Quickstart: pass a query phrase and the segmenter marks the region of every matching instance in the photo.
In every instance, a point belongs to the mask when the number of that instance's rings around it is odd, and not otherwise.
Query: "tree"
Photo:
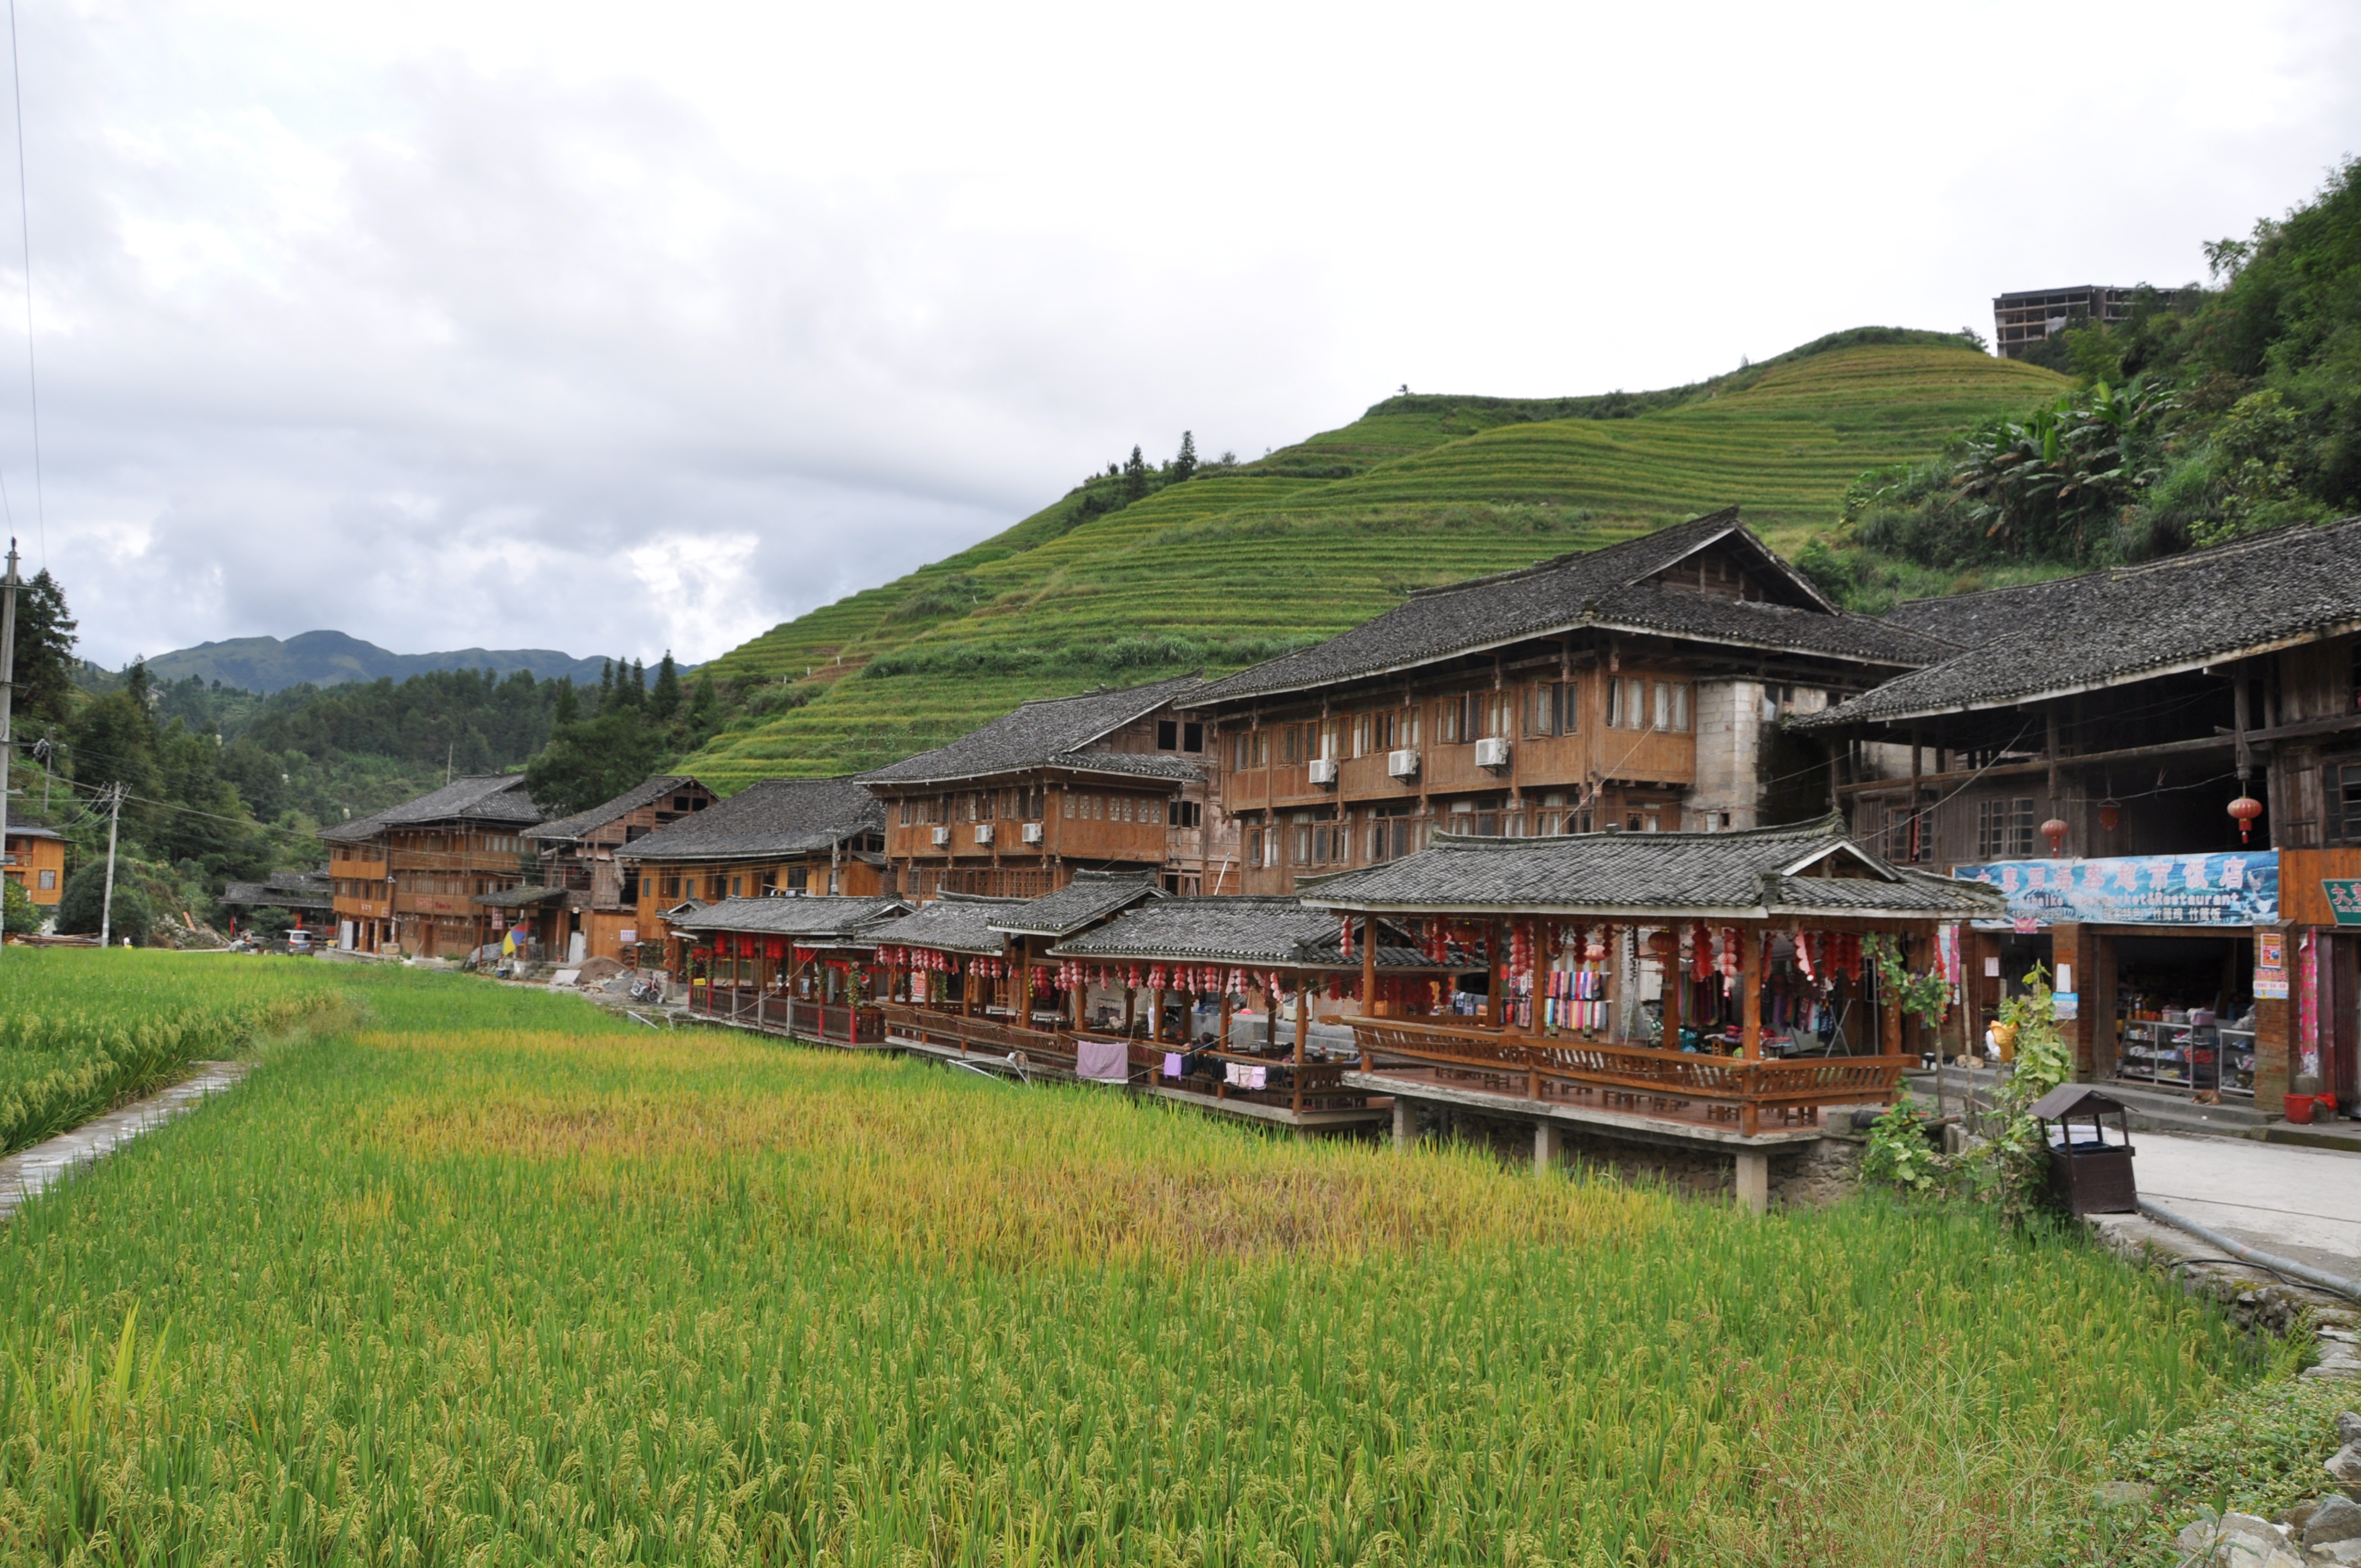
[[[579,706],[570,676],[562,676],[558,682],[558,688],[552,713],[553,729],[576,723],[579,718]]]
[[[670,724],[681,712],[683,696],[677,667],[671,651],[667,649],[661,661],[649,703],[649,714],[658,724]]]
[[[22,883],[13,878],[0,878],[0,927],[6,934],[21,936],[38,933],[43,923],[44,916],[34,903]]]
[[[631,707],[620,706],[553,731],[549,743],[533,759],[524,774],[527,794],[544,812],[568,816],[618,796],[655,772],[664,753],[663,735]]]
[[[1140,447],[1135,444],[1129,457],[1124,465],[1122,477],[1125,499],[1128,503],[1144,498],[1149,491],[1149,474]]]
[[[1192,432],[1184,431],[1179,452],[1171,464],[1171,478],[1174,483],[1188,481],[1196,470],[1198,460]]]
[[[114,891],[110,913],[104,910],[108,866],[104,855],[92,859],[68,879],[58,907],[57,928],[62,934],[96,934],[100,928],[103,913],[109,913],[109,937],[117,941],[126,938],[143,943],[153,921],[148,903],[137,888],[118,878]]]
[[[71,712],[76,620],[71,617],[62,589],[45,568],[19,588],[15,639],[15,721],[64,722]]]

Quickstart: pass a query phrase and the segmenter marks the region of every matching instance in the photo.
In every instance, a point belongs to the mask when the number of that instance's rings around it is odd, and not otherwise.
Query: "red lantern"
[[[2070,829],[2069,825],[2062,819],[2054,817],[2042,823],[2040,831],[2049,841],[2051,855],[2056,858],[2061,853],[2063,841]]]
[[[2262,803],[2243,794],[2228,805],[2227,811],[2238,823],[2242,844],[2247,843],[2253,823],[2265,810]]]
[[[2113,833],[2120,824],[2121,812],[2119,804],[2111,797],[2102,802],[2098,809],[2099,823],[2104,832]]]

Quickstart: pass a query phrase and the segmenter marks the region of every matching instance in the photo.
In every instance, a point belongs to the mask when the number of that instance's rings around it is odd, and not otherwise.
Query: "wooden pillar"
[[[1160,1042],[1164,1041],[1166,990],[1159,987],[1150,990],[1150,1041]]]
[[[1230,1048],[1231,1027],[1233,1013],[1233,995],[1225,989],[1222,994],[1218,1005],[1217,1048],[1225,1051]]]
[[[1485,1016],[1486,1027],[1497,1029],[1502,1026],[1506,1015],[1501,993],[1504,988],[1504,965],[1502,959],[1502,933],[1505,928],[1501,922],[1492,922],[1488,926],[1486,934],[1488,986]]]
[[[1662,997],[1663,1015],[1662,1048],[1673,1050],[1680,1049],[1680,1033],[1685,1022],[1685,1003],[1686,970],[1680,959],[1680,929],[1676,926],[1667,931],[1664,938],[1668,950],[1662,959],[1664,972]]]
[[[1299,974],[1296,993],[1296,1016],[1295,1020],[1291,1108],[1294,1114],[1300,1116],[1302,1109],[1302,1069],[1307,1058],[1308,1032],[1310,1018],[1310,1000],[1302,976]],[[1275,1032],[1275,1013],[1276,996],[1274,992],[1273,1028]]]
[[[2073,1055],[2076,1080],[2088,1081],[2098,1076],[2099,1064],[2095,1059],[2096,1044],[2092,1027],[2093,1008],[2079,1004],[2090,991],[2090,959],[2095,956],[2096,934],[2086,937],[2079,923],[2061,923],[2051,927],[2052,952],[2051,984],[2054,992],[2072,992],[2078,999],[2076,1017],[2059,1021],[2059,1027]]]
[[[1881,1055],[1910,1054],[1905,1034],[1899,996],[1880,973],[1878,977],[1880,1002],[1880,1042]],[[1897,943],[1897,952],[1906,964],[1906,945],[1899,932],[1891,934]],[[1876,972],[1873,959],[1863,955],[1864,974]]]
[[[1125,1008],[1124,1034],[1127,1039],[1131,1036],[1137,1022],[1137,991],[1127,985],[1124,988]]]
[[[1279,1003],[1279,992],[1275,989],[1267,989],[1265,993],[1266,1010],[1265,1048],[1267,1053],[1275,1053],[1277,1047],[1277,1009]]]
[[[1752,926],[1740,927],[1738,933],[1741,945],[1739,982],[1741,992],[1741,1055],[1748,1059],[1759,1060],[1762,1057],[1761,991],[1763,977],[1763,932]]]
[[[1362,968],[1359,1010],[1362,1016],[1375,1016],[1378,946],[1378,923],[1374,915],[1364,918],[1360,934]]]
[[[974,1014],[975,987],[976,977],[973,972],[973,959],[969,959],[963,966],[961,971],[961,1014],[962,1017],[969,1017]]]
[[[1032,959],[1029,939],[1019,937],[1017,940],[1017,963],[1014,983],[1016,992],[1016,1006],[1014,1010],[1018,1026],[1029,1028],[1033,1025],[1032,992]]]

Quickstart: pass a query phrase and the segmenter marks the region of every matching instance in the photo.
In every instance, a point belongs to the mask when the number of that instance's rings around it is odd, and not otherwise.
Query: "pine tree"
[[[579,708],[570,676],[562,676],[557,682],[557,693],[552,713],[552,729],[575,723],[579,717]]]
[[[1126,502],[1137,501],[1148,494],[1148,471],[1140,447],[1136,444],[1123,469],[1124,492]]]
[[[676,663],[671,652],[667,650],[660,663],[649,706],[650,714],[659,724],[670,724],[681,712],[683,696]]]
[[[611,706],[615,688],[615,663],[611,660],[602,660],[598,707],[603,710]]]
[[[16,685],[14,709],[16,721],[64,722],[71,715],[77,621],[71,617],[62,589],[45,568],[20,586],[16,623],[14,678]]]
[[[1192,432],[1184,431],[1179,452],[1171,465],[1171,476],[1173,482],[1184,482],[1192,476],[1199,465]]]

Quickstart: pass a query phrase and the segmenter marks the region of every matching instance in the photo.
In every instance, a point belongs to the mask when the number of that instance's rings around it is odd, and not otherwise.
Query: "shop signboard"
[[[1954,865],[1953,877],[1993,884],[2005,894],[2009,918],[1976,923],[1982,929],[2037,929],[2062,923],[2235,927],[2273,923],[2279,918],[2279,857],[2276,850],[2072,860],[2030,860]]]
[[[2361,879],[2322,879],[2322,888],[2337,926],[2361,926]]]
[[[2256,934],[2256,960],[2252,992],[2257,999],[2286,1000],[2290,994],[2288,976],[2285,961],[2285,934],[2276,931],[2262,931]]]

